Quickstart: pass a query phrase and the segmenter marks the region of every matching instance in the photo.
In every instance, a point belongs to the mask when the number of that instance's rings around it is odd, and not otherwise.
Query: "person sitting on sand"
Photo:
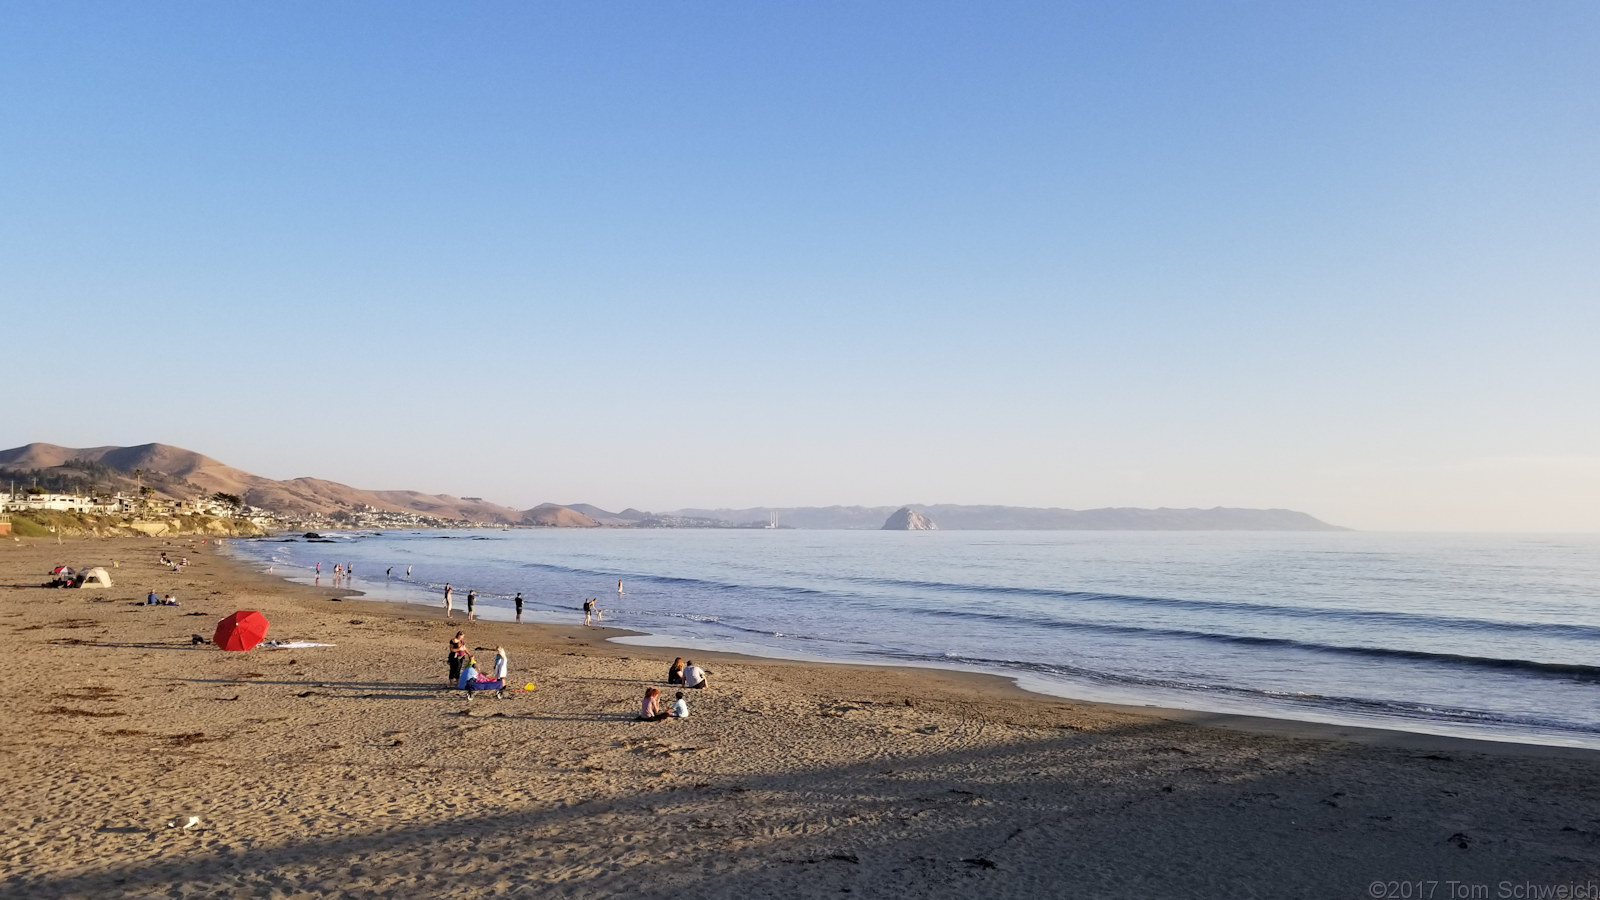
[[[464,667],[456,684],[457,689],[466,690],[468,682],[477,681],[479,674],[475,659],[468,657]]]
[[[506,679],[508,670],[508,655],[503,647],[497,647],[496,652],[496,656],[492,665],[494,679],[501,680]]]
[[[674,718],[685,718],[689,717],[689,709],[682,691],[676,693],[676,699],[671,708],[669,715]]]
[[[160,597],[153,588],[146,597],[145,605],[159,605],[161,601]]]
[[[683,684],[686,688],[695,689],[703,689],[707,686],[706,675],[705,671],[688,660],[683,670]]]
[[[646,691],[641,708],[641,712],[638,718],[642,721],[660,721],[670,716],[670,712],[659,710],[659,688],[651,687]]]
[[[169,594],[162,600],[162,605],[167,606],[178,606],[180,605],[173,595]]]
[[[684,684],[684,661],[682,657],[677,657],[674,661],[669,669],[667,679],[668,685],[680,685]]]

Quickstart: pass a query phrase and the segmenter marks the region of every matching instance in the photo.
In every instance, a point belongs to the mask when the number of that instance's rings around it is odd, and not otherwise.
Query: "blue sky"
[[[260,474],[479,496],[521,507],[549,501],[640,507],[935,503],[1289,507],[1364,529],[1600,530],[1600,74],[1600,6],[1590,3],[607,3],[50,3],[8,3],[0,40],[0,280],[12,364],[0,445],[176,443]]]

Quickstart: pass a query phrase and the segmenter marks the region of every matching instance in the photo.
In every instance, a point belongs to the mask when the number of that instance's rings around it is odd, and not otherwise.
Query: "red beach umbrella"
[[[212,641],[221,649],[232,651],[245,651],[254,647],[263,640],[269,626],[268,620],[258,611],[238,611],[219,622]]]

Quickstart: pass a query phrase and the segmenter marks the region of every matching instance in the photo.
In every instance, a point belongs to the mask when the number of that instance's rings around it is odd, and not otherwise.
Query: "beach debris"
[[[971,858],[965,858],[960,861],[974,867],[985,869],[994,869],[998,867],[996,862],[983,857],[975,857]]]
[[[1468,835],[1463,832],[1458,832],[1447,838],[1447,843],[1453,843],[1463,850],[1469,849],[1469,846],[1473,839]]]
[[[166,828],[179,828],[186,830],[201,826],[201,820],[199,816],[195,815],[181,815],[170,820],[166,824]]]
[[[122,712],[112,711],[103,712],[56,705],[44,710],[44,714],[55,715],[98,718],[123,716],[127,714]]]

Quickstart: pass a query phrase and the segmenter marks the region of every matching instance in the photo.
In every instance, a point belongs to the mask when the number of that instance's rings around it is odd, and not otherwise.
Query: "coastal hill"
[[[601,523],[574,508],[547,503],[529,510],[520,518],[520,524],[553,527],[595,527]]]
[[[126,447],[69,448],[45,443],[36,443],[0,452],[0,481],[13,480],[19,489],[37,484],[52,491],[133,494],[141,490],[156,497],[187,501],[220,492],[240,497],[244,503],[283,516],[338,516],[366,511],[416,514],[449,523],[567,527],[726,527],[879,530],[903,507],[836,506],[792,508],[686,509],[651,514],[631,508],[615,513],[584,503],[562,505],[546,503],[524,511],[478,499],[400,490],[365,490],[310,476],[279,481],[252,474],[191,450],[157,443]],[[917,505],[904,507],[943,530],[1233,530],[1322,531],[1345,530],[1298,511],[1282,509],[1167,509],[1112,508],[1083,510],[997,506]]]
[[[323,479],[304,477],[280,481],[248,473],[201,454],[173,446],[156,443],[127,447],[68,448],[50,444],[36,443],[0,452],[0,477],[17,478],[44,476],[44,481],[78,490],[134,493],[143,486],[155,496],[171,499],[191,499],[220,492],[239,496],[246,504],[283,515],[327,515],[370,508],[390,512],[408,512],[448,520],[503,524],[520,524],[524,512],[484,501],[406,491],[367,491]]]

